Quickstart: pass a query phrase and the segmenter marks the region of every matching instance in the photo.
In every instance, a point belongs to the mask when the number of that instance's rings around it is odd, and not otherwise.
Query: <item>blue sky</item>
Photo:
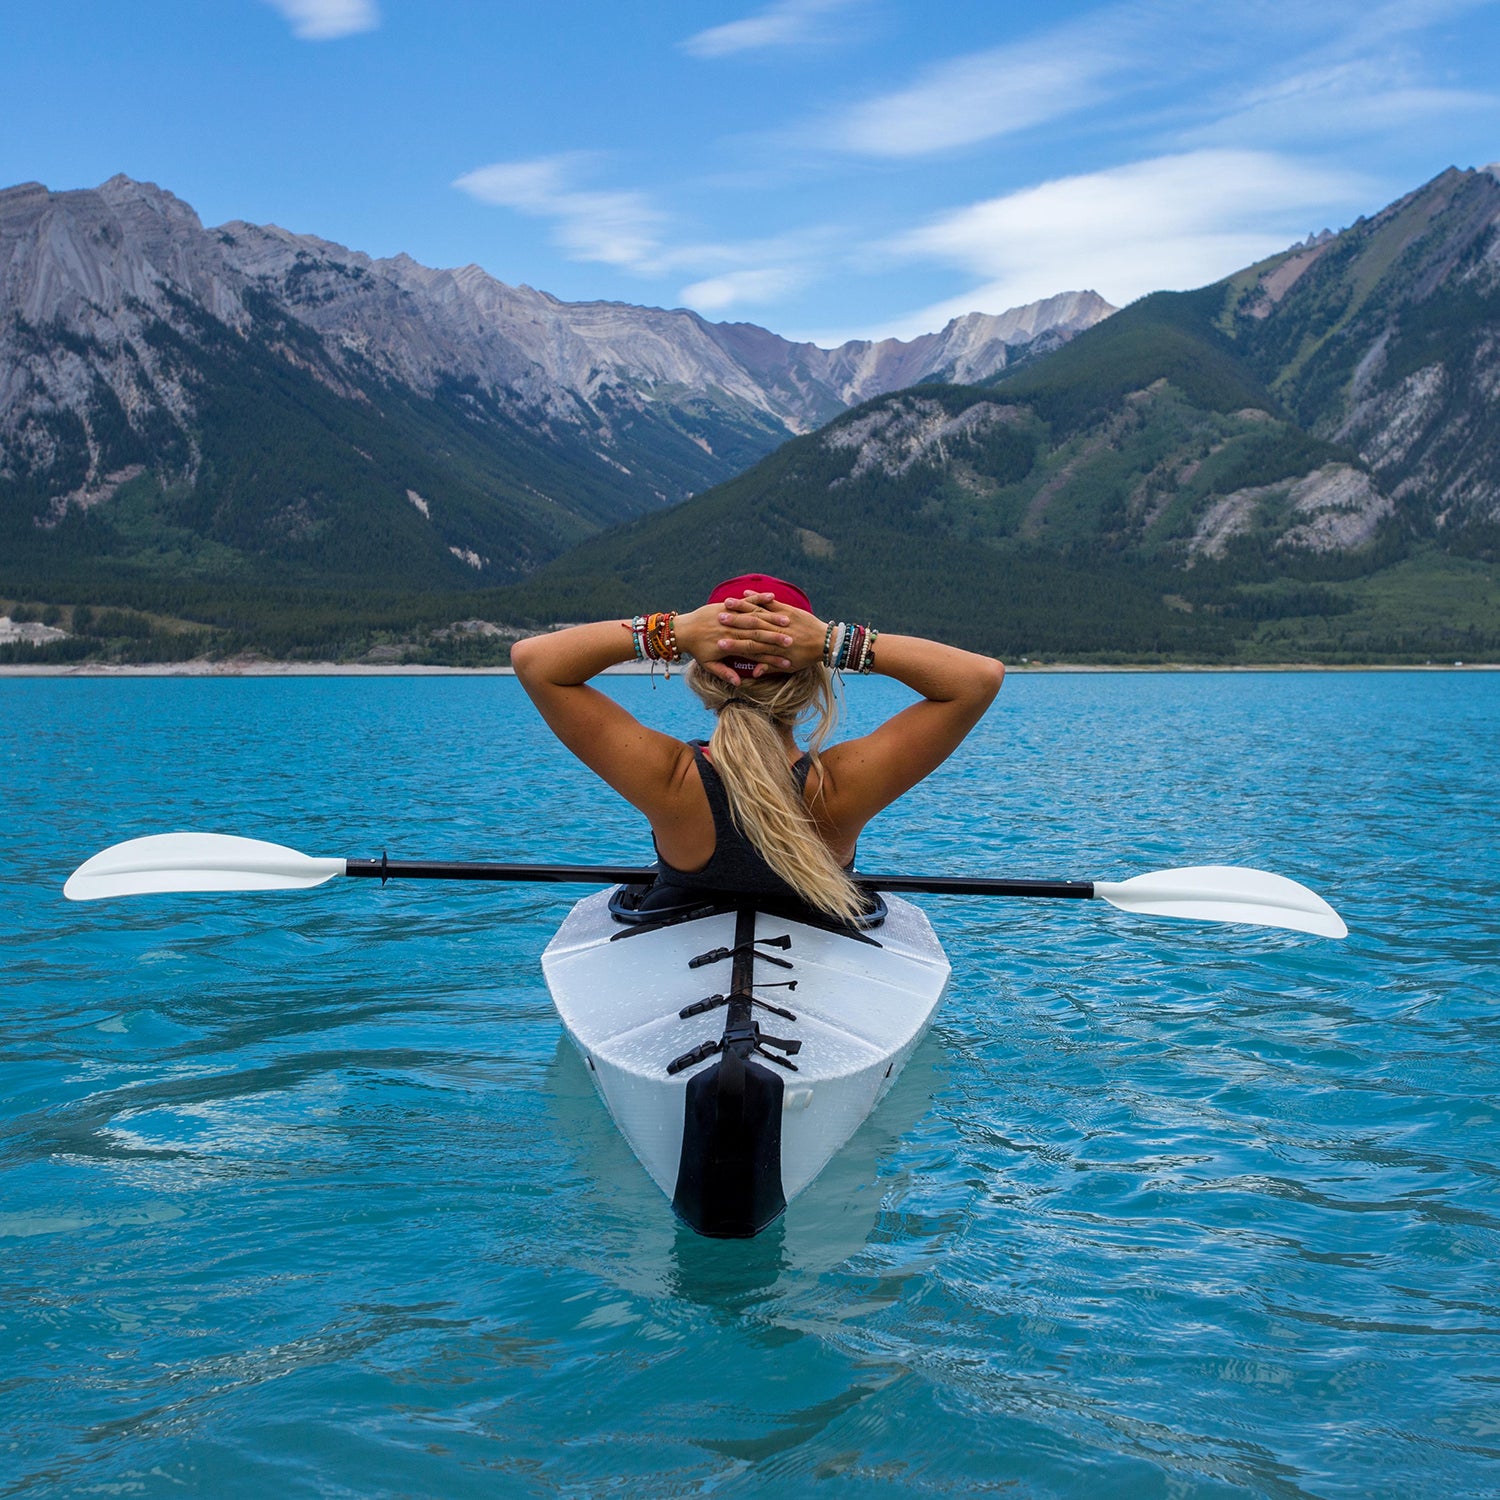
[[[1500,0],[1118,0],[1114,3],[876,0],[547,0],[0,0],[0,184],[38,179],[54,189],[94,186],[119,170],[172,189],[212,224],[237,218],[284,225],[382,256],[404,251],[428,265],[480,264],[496,276],[565,297],[693,307],[714,320],[753,321],[795,338],[912,336],[969,309],[992,311],[1085,286],[1120,304],[1154,288],[1199,286],[1321,227],[1341,227],[1451,166],[1500,160]]]

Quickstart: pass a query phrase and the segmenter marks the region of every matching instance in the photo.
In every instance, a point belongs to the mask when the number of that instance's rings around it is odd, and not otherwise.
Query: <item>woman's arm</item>
[[[893,678],[922,696],[920,701],[905,708],[869,734],[834,746],[823,758],[827,776],[829,812],[841,835],[851,842],[866,822],[941,765],[955,750],[988,709],[1003,684],[1005,668],[998,660],[927,639],[882,633],[876,639],[873,672]]]
[[[821,757],[824,769],[824,796],[817,812],[826,834],[838,848],[851,844],[867,821],[938,767],[955,750],[990,705],[1002,685],[1005,669],[1000,661],[931,640],[883,633],[876,639],[872,671],[896,679],[922,696],[921,701],[903,710],[868,735],[834,746]],[[727,608],[759,621],[765,651],[779,651],[782,663],[798,670],[821,659],[828,627],[816,617],[787,604],[758,595],[753,602],[729,601]],[[782,645],[771,645],[780,630]]]

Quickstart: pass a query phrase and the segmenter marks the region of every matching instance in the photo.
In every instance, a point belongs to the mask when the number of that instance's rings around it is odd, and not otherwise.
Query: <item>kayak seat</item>
[[[609,911],[615,921],[631,925],[653,924],[683,919],[692,914],[707,914],[734,910],[747,901],[746,897],[729,891],[693,890],[650,882],[618,886],[611,895]],[[799,903],[762,897],[747,899],[760,910],[815,926],[837,930],[846,925]],[[860,931],[881,926],[887,915],[887,906],[878,892],[869,892],[872,908],[847,926]]]
[[[733,899],[720,899],[718,892],[702,890],[698,891],[658,885],[653,881],[617,886],[610,896],[609,911],[615,921],[634,925],[651,923],[701,910],[705,913],[733,908]]]

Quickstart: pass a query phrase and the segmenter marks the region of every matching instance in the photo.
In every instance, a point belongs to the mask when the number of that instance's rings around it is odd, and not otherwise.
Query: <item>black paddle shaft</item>
[[[601,885],[651,883],[657,873],[651,868],[519,864],[382,859],[350,859],[346,861],[346,875],[384,880],[402,878],[444,880],[473,880],[591,884]]]
[[[855,875],[856,882],[870,889],[895,893],[913,893],[1073,899],[1092,899],[1095,894],[1093,881],[1061,881],[968,877],[873,875],[861,873]]]
[[[352,877],[387,879],[475,880],[587,884],[645,884],[654,881],[657,872],[651,867],[580,866],[413,860],[348,859],[345,873]],[[856,874],[857,883],[871,890],[912,893],[1043,898],[1090,899],[1094,896],[1093,882],[929,876]]]

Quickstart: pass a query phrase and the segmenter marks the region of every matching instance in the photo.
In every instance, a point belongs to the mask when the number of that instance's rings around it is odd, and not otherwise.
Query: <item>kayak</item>
[[[770,1225],[813,1180],[887,1093],[927,1029],[948,984],[951,968],[924,912],[897,897],[886,897],[857,928],[825,920],[807,910],[704,892],[667,911],[641,907],[645,886],[602,891],[575,904],[541,957],[545,978],[562,1023],[619,1131],[680,1219],[701,1235],[726,1238],[751,1237]]]

